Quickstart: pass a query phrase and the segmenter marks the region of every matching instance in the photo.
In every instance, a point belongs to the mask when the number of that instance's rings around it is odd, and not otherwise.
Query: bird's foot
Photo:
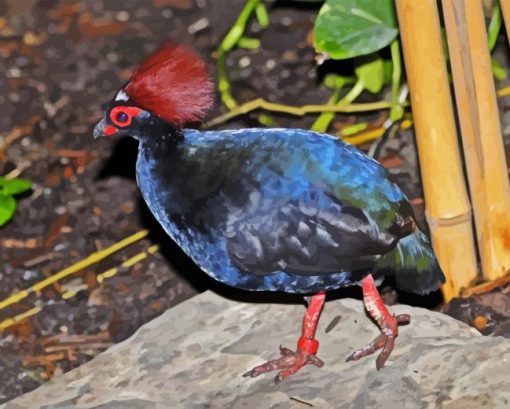
[[[242,375],[245,377],[255,377],[264,373],[276,370],[280,370],[275,378],[275,383],[278,383],[299,371],[304,366],[308,364],[314,365],[321,368],[325,363],[314,354],[316,353],[310,353],[310,351],[306,351],[299,348],[295,352],[285,347],[280,346],[280,351],[281,357],[277,359],[269,361],[255,367]]]
[[[299,371],[304,366],[308,364],[314,365],[321,368],[324,364],[316,355],[319,347],[319,343],[315,338],[316,329],[319,318],[325,299],[325,292],[319,292],[308,300],[308,307],[303,320],[302,334],[297,343],[297,349],[295,352],[287,348],[280,346],[280,358],[269,361],[261,365],[255,367],[242,375],[245,377],[255,377],[267,372],[275,370],[280,370],[275,378],[275,383],[278,383]]]
[[[392,352],[396,338],[398,334],[398,325],[407,325],[410,321],[410,314],[401,314],[399,315],[390,315],[379,319],[378,323],[381,329],[381,334],[370,343],[352,353],[346,360],[346,362],[352,361],[356,361],[364,357],[372,354],[381,348],[382,350],[376,360],[376,366],[377,370],[381,369]]]
[[[378,292],[375,282],[371,274],[368,274],[362,281],[363,299],[365,307],[370,316],[375,320],[382,333],[377,338],[367,345],[359,349],[349,356],[346,361],[353,361],[369,355],[380,349],[383,349],[376,360],[376,367],[379,371],[384,365],[392,351],[394,346],[395,340],[398,334],[398,326],[410,323],[410,317],[408,314],[394,315],[390,314]]]

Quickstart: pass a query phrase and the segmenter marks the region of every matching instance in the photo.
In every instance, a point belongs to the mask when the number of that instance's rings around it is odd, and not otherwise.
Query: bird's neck
[[[174,152],[179,145],[185,139],[181,129],[158,118],[150,118],[152,119],[142,125],[139,130],[139,135],[137,138],[151,157],[156,158],[167,157]]]

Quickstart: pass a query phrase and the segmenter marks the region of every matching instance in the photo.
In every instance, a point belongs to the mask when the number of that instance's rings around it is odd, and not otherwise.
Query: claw
[[[307,363],[315,366],[319,368],[323,367],[324,365],[324,361],[323,361],[315,355],[310,355],[307,360]]]
[[[345,362],[356,361],[364,357],[372,354],[379,349],[383,347],[386,342],[386,338],[384,334],[381,334],[371,342],[365,346],[357,350],[350,355]]]
[[[398,335],[398,325],[405,325],[409,323],[411,318],[409,314],[391,315],[382,301],[376,288],[373,278],[370,274],[363,281],[363,289],[365,306],[369,314],[374,318],[381,330],[381,334],[371,342],[365,346],[353,352],[346,360],[346,362],[359,360],[363,357],[370,355],[382,348],[382,350],[376,360],[376,367],[378,371],[382,368],[389,357],[394,347],[395,339]]]
[[[280,345],[279,348],[281,357],[282,356],[286,356],[293,355],[294,353],[294,351],[293,351],[288,348],[284,347]]]
[[[407,325],[409,324],[411,320],[411,316],[408,314],[400,314],[398,315],[394,315],[397,321],[398,325]]]

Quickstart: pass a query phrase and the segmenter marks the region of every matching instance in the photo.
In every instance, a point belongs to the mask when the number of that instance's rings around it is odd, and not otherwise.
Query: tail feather
[[[393,250],[380,259],[376,267],[376,271],[387,271],[393,273],[398,287],[404,290],[420,294],[424,294],[438,289],[440,284],[445,282],[445,278],[429,242],[424,233],[417,229],[414,233],[401,239]]]

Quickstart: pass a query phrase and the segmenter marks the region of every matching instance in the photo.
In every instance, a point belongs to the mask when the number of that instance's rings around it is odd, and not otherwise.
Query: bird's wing
[[[225,233],[229,255],[235,264],[241,269],[254,274],[265,275],[281,271],[302,275],[314,275],[369,268],[373,267],[379,258],[393,248],[398,240],[395,235],[380,231],[376,223],[363,211],[355,207],[345,206],[336,199],[319,190],[306,192],[306,197],[295,198],[285,201],[262,202],[248,211],[232,218],[227,223]]]

